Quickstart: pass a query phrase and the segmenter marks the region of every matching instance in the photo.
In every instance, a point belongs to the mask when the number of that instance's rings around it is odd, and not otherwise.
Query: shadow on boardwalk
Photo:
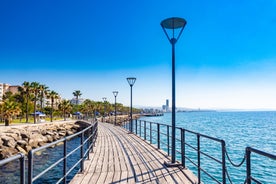
[[[182,167],[173,167],[169,168],[164,165],[164,162],[168,162],[169,158],[164,153],[140,138],[133,134],[128,134],[125,130],[120,127],[104,123],[99,123],[99,130],[95,148],[93,153],[90,153],[90,160],[85,161],[85,172],[76,175],[70,183],[75,184],[102,183],[186,183],[197,183],[197,178],[191,171]]]

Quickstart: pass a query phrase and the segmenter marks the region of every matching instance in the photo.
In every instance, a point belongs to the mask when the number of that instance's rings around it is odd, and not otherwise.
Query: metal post
[[[182,127],[181,129],[181,158],[182,166],[185,167],[185,131]]]
[[[169,131],[169,127],[167,124],[167,152],[169,156],[170,154],[169,149],[170,151],[170,146],[169,137],[170,137],[169,134],[170,136]]]
[[[171,155],[172,157],[172,164],[166,163],[167,166],[175,166],[180,165],[175,163],[176,159],[175,158],[176,149],[175,144],[175,132],[176,134],[175,127],[175,45],[181,34],[186,24],[186,22],[184,19],[175,17],[174,17],[163,20],[161,23],[161,26],[163,29],[168,39],[172,46],[172,137],[171,141],[172,145],[171,149],[172,149]],[[166,30],[167,29],[173,30],[172,31],[172,38],[170,38]],[[180,28],[181,29],[177,37],[175,39],[175,29],[179,29]]]
[[[226,149],[226,145],[224,140],[221,141],[222,147],[222,174],[223,184],[226,184],[226,162],[225,155]]]
[[[171,40],[172,48],[172,163],[175,163],[175,45],[176,41],[173,37]]]
[[[117,125],[116,116],[117,118],[117,113],[116,100],[116,95],[115,98],[115,123],[113,124]]]
[[[83,145],[84,139],[84,132],[82,132],[81,137],[81,174],[84,170],[84,143]]]
[[[135,126],[136,134],[137,136],[137,118],[135,121]]]
[[[246,174],[247,172],[246,182],[247,184],[251,184],[251,157],[250,159],[251,155],[251,152],[249,147],[247,147],[246,150]]]
[[[141,120],[139,120],[139,132],[141,138]]]
[[[33,171],[33,154],[32,149],[30,152],[29,150],[28,157],[28,184],[32,184],[33,182],[32,183]]]
[[[21,184],[25,184],[25,158],[24,154],[20,153],[21,154],[20,163],[20,178]]]
[[[157,124],[157,146],[159,150],[160,148],[160,124]]]
[[[150,122],[150,144],[152,144],[152,122]]]
[[[146,140],[146,121],[144,121],[144,140]]]
[[[67,141],[65,138],[64,143],[63,150],[64,154],[63,155],[64,159],[63,166],[63,171],[64,181],[63,179],[64,182],[62,183],[66,184],[67,183],[66,178],[66,174],[67,170],[66,172],[67,162],[67,150],[66,152],[67,146]]]
[[[198,163],[198,183],[201,183],[201,171],[200,156],[200,136],[201,135],[197,134],[197,149]]]
[[[130,116],[131,120],[130,118],[130,129],[131,133],[133,133],[132,120],[132,85],[130,86],[131,88],[131,103]]]

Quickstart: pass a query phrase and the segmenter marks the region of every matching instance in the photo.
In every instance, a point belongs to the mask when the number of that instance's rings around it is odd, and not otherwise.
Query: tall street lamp
[[[172,154],[171,152],[172,158],[172,163],[170,164],[167,163],[168,166],[172,166],[175,165],[175,45],[182,33],[186,24],[186,20],[182,18],[173,17],[164,20],[161,22],[161,26],[165,33],[165,34],[172,46],[172,141]],[[170,39],[168,32],[170,29],[172,32],[172,36]],[[175,30],[179,30],[178,35],[175,39]]]
[[[113,125],[117,125],[116,120],[117,111],[116,106],[116,98],[118,94],[118,91],[113,91],[113,94],[115,98],[115,124]]]
[[[131,94],[130,109],[131,107],[130,112],[130,132],[133,133],[133,128],[132,123],[133,125],[132,120],[132,88],[136,80],[136,78],[134,77],[128,77],[127,80],[130,86],[131,90]]]
[[[106,99],[108,98],[104,97],[101,99],[103,99],[104,105],[104,112],[103,119],[105,123],[105,119],[106,109]]]

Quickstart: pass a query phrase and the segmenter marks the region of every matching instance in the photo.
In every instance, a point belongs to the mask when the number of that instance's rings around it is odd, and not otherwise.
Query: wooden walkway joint
[[[128,134],[127,131],[120,127],[104,123],[98,123],[98,137],[96,141],[96,145],[93,153],[90,153],[90,160],[85,160],[85,171],[76,175],[70,183],[73,184],[108,183],[179,183],[184,184],[197,183],[197,177],[189,170],[181,166],[179,167],[166,167],[163,162],[169,162],[170,158],[165,155],[165,153],[133,134]]]

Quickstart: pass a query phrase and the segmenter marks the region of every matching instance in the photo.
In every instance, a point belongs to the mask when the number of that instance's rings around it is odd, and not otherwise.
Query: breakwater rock
[[[7,158],[20,152],[26,154],[32,149],[42,146],[46,144],[60,139],[66,136],[71,135],[89,126],[90,124],[85,122],[79,121],[58,122],[38,124],[34,124],[22,125],[6,127],[1,127],[0,134],[0,160]]]

